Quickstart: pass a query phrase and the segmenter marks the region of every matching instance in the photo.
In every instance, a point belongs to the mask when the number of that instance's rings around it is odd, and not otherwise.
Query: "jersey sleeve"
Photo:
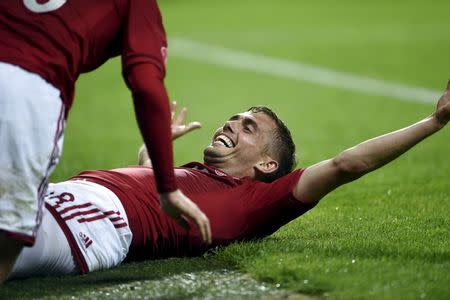
[[[293,196],[293,190],[300,179],[304,169],[299,169],[291,173],[278,179],[271,183],[256,182],[248,186],[245,190],[246,197],[245,206],[248,230],[257,234],[250,234],[259,237],[266,236],[274,232],[287,223],[303,214],[315,206],[315,204],[306,204],[299,201]]]
[[[138,123],[145,143],[149,151],[155,173],[155,178],[159,193],[173,191],[177,188],[173,169],[173,153],[171,137],[171,124],[169,102],[168,96],[163,82],[165,74],[165,57],[167,43],[159,9],[155,0],[133,0],[128,2],[124,18],[122,48],[122,60],[123,74],[126,82],[132,93]]]

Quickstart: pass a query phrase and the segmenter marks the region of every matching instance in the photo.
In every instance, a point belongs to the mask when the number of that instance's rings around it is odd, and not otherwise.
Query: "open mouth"
[[[235,146],[235,145],[231,139],[226,136],[221,134],[222,135],[218,135],[214,140],[214,142],[220,143],[224,146],[228,148],[234,148]]]

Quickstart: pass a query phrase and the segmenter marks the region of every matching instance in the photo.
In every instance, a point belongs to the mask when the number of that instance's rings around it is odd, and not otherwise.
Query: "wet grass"
[[[212,257],[197,258],[169,259],[125,264],[112,270],[91,273],[83,276],[49,277],[10,281],[0,291],[0,299],[25,299],[29,298],[40,299],[113,299],[123,298],[132,299],[251,299],[273,296],[282,296],[288,294],[274,285],[258,282],[249,276],[234,270],[231,266]]]

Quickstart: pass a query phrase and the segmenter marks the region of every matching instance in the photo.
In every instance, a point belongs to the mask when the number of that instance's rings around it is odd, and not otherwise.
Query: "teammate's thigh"
[[[34,242],[34,238],[40,219],[40,213],[43,203],[43,199],[48,177],[59,159],[63,139],[64,119],[64,106],[61,100],[59,91],[36,74],[31,73],[16,66],[0,62],[0,204],[0,231],[5,233],[9,236],[22,241],[30,245]]]
[[[42,222],[37,233],[35,244],[31,247],[24,247],[16,261],[9,279],[34,276],[61,275],[74,274],[78,272],[69,244],[65,235],[55,219],[49,211],[44,208]]]

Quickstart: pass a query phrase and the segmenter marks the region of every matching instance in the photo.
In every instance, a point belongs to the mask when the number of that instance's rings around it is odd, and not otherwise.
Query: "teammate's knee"
[[[0,233],[0,285],[7,279],[9,274],[13,267],[15,262],[23,247],[22,243],[14,239],[12,239]]]

